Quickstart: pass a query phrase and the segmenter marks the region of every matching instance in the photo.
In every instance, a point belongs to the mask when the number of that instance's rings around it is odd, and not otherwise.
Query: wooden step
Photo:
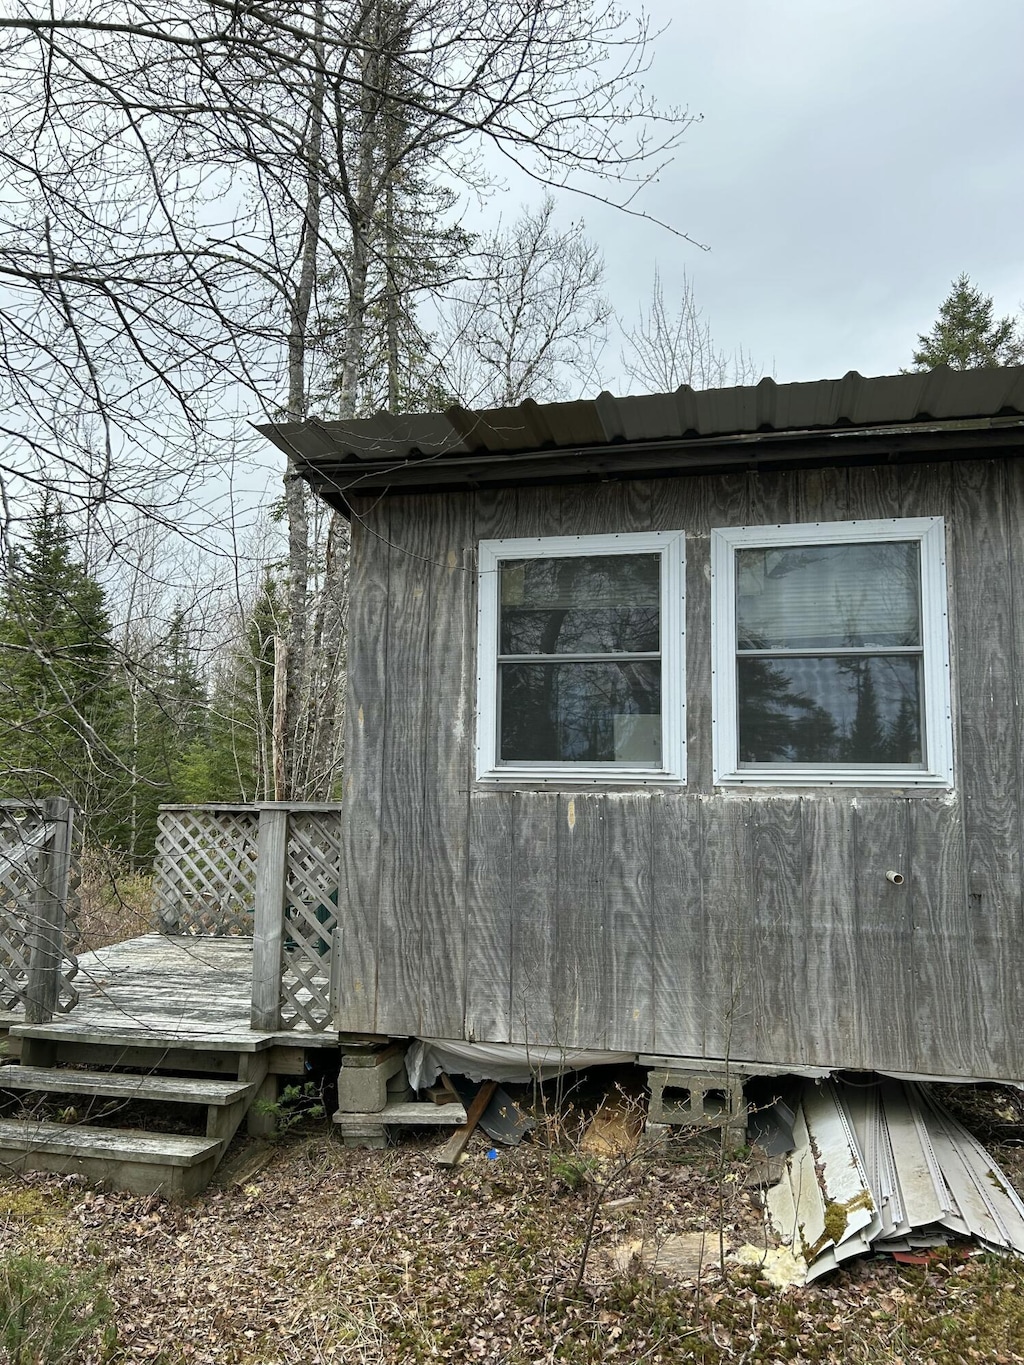
[[[0,1161],[7,1168],[81,1174],[95,1180],[108,1180],[119,1188],[140,1194],[164,1193],[170,1197],[184,1197],[203,1189],[213,1174],[222,1142],[206,1137],[171,1135],[128,1129],[116,1129],[25,1120],[0,1120]]]
[[[138,1028],[106,1028],[75,1023],[69,1016],[62,1020],[39,1025],[19,1024],[10,1027],[10,1036],[17,1038],[81,1044],[85,1043],[107,1047],[144,1047],[154,1051],[179,1048],[245,1053],[258,1052],[274,1045],[275,1035],[255,1032],[195,1032],[188,1030],[158,1033]]]
[[[0,1120],[0,1148],[27,1151],[41,1151],[74,1156],[93,1154],[125,1158],[143,1163],[190,1167],[215,1154],[219,1144],[216,1140],[192,1135],[174,1135],[131,1129],[93,1127],[85,1124],[65,1124],[24,1120]]]
[[[224,1106],[244,1098],[251,1088],[247,1082],[164,1076],[157,1074],[141,1075],[118,1072],[103,1072],[6,1064],[0,1067],[0,1087],[25,1091],[94,1096],[128,1101],[137,1099],[171,1103]]]

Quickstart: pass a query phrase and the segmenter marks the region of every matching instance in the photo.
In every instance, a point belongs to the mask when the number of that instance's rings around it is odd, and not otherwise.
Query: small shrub
[[[258,1113],[270,1116],[275,1120],[275,1135],[280,1137],[309,1120],[318,1120],[327,1116],[320,1087],[314,1081],[300,1084],[294,1084],[283,1087],[276,1101],[256,1101],[254,1107]]]
[[[104,1290],[102,1272],[77,1273],[32,1255],[10,1255],[0,1261],[0,1356],[11,1365],[69,1365],[78,1358],[86,1342],[99,1337],[104,1357],[113,1349],[116,1334],[112,1323],[113,1307]]]
[[[571,1150],[553,1149],[549,1156],[549,1162],[552,1178],[572,1192],[578,1191],[593,1180],[596,1163],[594,1159]]]

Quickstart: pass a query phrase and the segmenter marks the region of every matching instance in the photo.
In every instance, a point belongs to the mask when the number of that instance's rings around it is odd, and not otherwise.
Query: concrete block
[[[665,1068],[650,1071],[648,1079],[651,1096],[648,1114],[648,1125],[684,1125],[728,1129],[733,1141],[741,1144],[746,1138],[747,1106],[743,1091],[743,1077],[735,1074]]]
[[[664,1148],[672,1134],[672,1127],[668,1124],[653,1122],[648,1118],[641,1136],[640,1146],[642,1150],[656,1150]]]
[[[343,1044],[342,1067],[376,1067],[388,1061],[395,1056],[404,1056],[405,1045],[396,1043],[387,1045]]]
[[[400,1051],[383,1059],[379,1065],[353,1067],[342,1065],[339,1073],[338,1086],[339,1111],[346,1113],[374,1113],[382,1111],[389,1100],[389,1091],[393,1097],[391,1082],[396,1081],[394,1089],[402,1093],[409,1087],[405,1072],[404,1054]]]
[[[334,1115],[334,1122],[338,1124],[342,1135],[343,1143],[346,1148],[362,1148],[380,1151],[389,1145],[389,1136],[385,1125],[372,1114],[347,1114],[339,1112]]]

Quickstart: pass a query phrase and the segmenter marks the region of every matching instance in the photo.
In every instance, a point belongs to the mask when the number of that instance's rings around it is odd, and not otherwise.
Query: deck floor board
[[[317,1033],[304,1026],[277,1032],[260,1032],[249,1027],[252,980],[252,939],[247,937],[217,938],[150,934],[80,955],[75,985],[80,998],[74,1009],[42,1027],[50,1037],[57,1029],[67,1040],[90,1040],[107,1035],[125,1038],[172,1040],[186,1046],[208,1046],[211,1040],[229,1046],[234,1040],[248,1051],[278,1044],[306,1047],[337,1046],[337,1034],[329,1030]],[[17,1036],[29,1028],[12,1016],[9,1020]]]

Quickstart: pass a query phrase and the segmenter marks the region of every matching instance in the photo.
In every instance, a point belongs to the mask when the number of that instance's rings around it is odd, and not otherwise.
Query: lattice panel
[[[154,902],[158,930],[168,934],[223,936],[250,936],[253,932],[253,908],[256,876],[258,812],[251,808],[218,809],[195,808],[160,811],[155,865]]]
[[[286,1030],[304,1025],[317,1032],[325,1029],[330,1023],[329,979],[331,946],[338,918],[340,864],[340,812],[294,812],[290,820],[286,882],[281,1024]]]
[[[0,1009],[11,1012],[22,1005],[27,982],[29,961],[28,918],[37,892],[39,855],[46,828],[41,812],[23,807],[5,806],[0,809]]]
[[[37,808],[3,801],[0,805],[0,1011],[13,1011],[23,1007],[28,980],[30,952],[30,926],[40,883],[49,829],[43,812]],[[80,878],[77,853],[72,852],[65,923],[62,941],[61,982],[57,1005],[59,1012],[69,1012],[78,1002],[78,993],[72,982],[79,971],[74,950],[77,946],[77,890]]]

